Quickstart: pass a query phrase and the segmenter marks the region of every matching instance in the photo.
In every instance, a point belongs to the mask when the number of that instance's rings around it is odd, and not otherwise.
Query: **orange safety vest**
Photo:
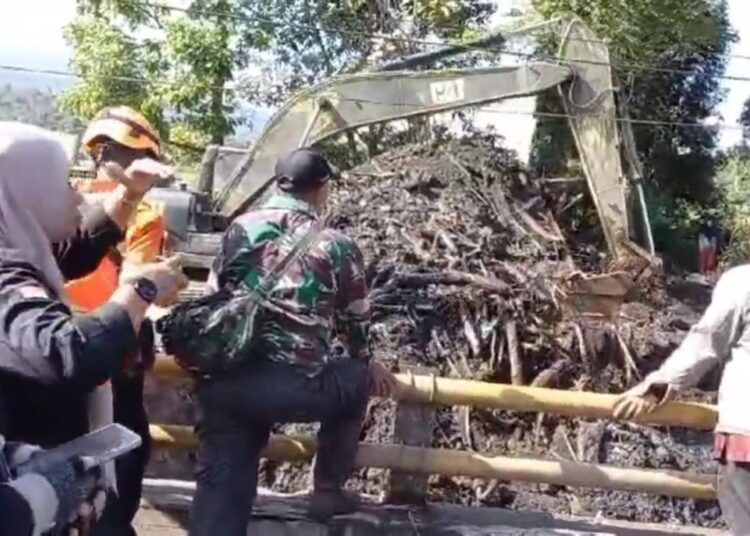
[[[81,278],[69,281],[66,285],[67,294],[74,308],[83,312],[90,312],[105,304],[110,298],[119,285],[120,260],[136,263],[154,262],[161,253],[166,231],[163,215],[159,207],[147,201],[142,201],[138,206],[126,233],[125,241],[120,248],[122,252],[122,258],[115,254],[106,255],[95,271]],[[106,178],[98,178],[93,180],[85,180],[73,181],[73,185],[80,193],[101,193],[113,190],[117,184]]]

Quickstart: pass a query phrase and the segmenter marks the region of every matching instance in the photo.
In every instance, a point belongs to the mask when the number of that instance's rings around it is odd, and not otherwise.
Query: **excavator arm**
[[[570,67],[558,63],[538,62],[524,65],[481,69],[378,72],[337,77],[296,95],[275,114],[216,199],[215,209],[230,217],[243,210],[259,196],[272,180],[274,166],[278,156],[302,145],[313,144],[346,131],[369,125],[485,104],[505,99],[532,95],[557,86],[572,78],[574,73]]]
[[[571,84],[558,88],[568,118],[591,195],[595,203],[609,249],[615,259],[621,259],[632,252],[629,242],[630,227],[628,204],[628,189],[630,185],[623,169],[620,146],[620,128],[625,136],[632,136],[629,123],[618,119],[608,47],[578,18],[565,23],[559,48],[558,57],[573,69],[576,75]],[[641,164],[632,162],[638,156],[626,152],[625,156],[631,160],[631,168],[639,169]]]

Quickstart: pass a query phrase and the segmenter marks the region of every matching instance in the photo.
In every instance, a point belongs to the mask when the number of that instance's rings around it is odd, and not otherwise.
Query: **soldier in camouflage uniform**
[[[370,360],[368,340],[369,309],[362,254],[354,241],[339,232],[325,228],[313,246],[293,264],[270,293],[275,305],[289,314],[268,313],[261,326],[261,349],[240,373],[205,380],[197,387],[199,451],[196,494],[191,515],[191,536],[244,536],[256,493],[258,461],[273,424],[292,422],[320,422],[317,453],[313,468],[313,491],[310,498],[309,514],[320,520],[356,509],[359,497],[341,490],[352,470],[368,396],[389,396],[395,381],[386,369]],[[337,177],[336,171],[319,152],[305,148],[292,152],[276,164],[277,193],[260,208],[239,217],[226,232],[212,275],[216,287],[241,284],[256,289],[264,276],[316,222],[328,196],[329,180]],[[334,331],[349,355],[334,358],[331,347]]]

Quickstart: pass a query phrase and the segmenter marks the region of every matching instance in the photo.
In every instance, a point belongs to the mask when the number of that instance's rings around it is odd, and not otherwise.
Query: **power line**
[[[687,128],[699,128],[721,130],[742,130],[744,126],[737,124],[721,124],[709,125],[702,123],[644,119],[637,119],[615,118],[617,122],[628,122],[634,125]],[[519,110],[494,110],[485,108],[483,111],[490,113],[533,116],[538,117],[569,119],[574,117],[567,114],[548,112],[531,112]],[[0,65],[0,70],[9,70],[23,72],[31,74],[49,74],[82,78],[86,78],[73,72],[54,70],[28,68],[16,66]],[[393,103],[348,97],[340,97],[341,101],[353,102],[391,106],[409,106],[417,108],[422,108],[421,104]],[[128,81],[147,82],[148,80],[142,78],[128,77],[112,77],[100,75],[102,77]]]
[[[20,72],[30,74],[42,74],[83,79],[92,78],[147,83],[155,83],[145,78],[100,74],[85,76],[72,71],[66,71],[50,69],[42,69],[11,65],[0,65],[0,70]],[[731,75],[712,75],[708,73],[702,73],[695,71],[670,69],[634,64],[630,68],[639,68],[646,71],[677,74],[709,76],[718,79],[740,82],[750,82],[750,77]],[[534,59],[541,60],[550,59],[596,65],[614,67],[619,64],[590,60],[575,60],[554,56],[548,57],[526,53],[501,50],[496,50],[496,54],[518,57],[526,59]],[[489,48],[476,48],[486,52]],[[232,88],[222,87],[224,91]],[[250,78],[260,79],[260,76]]]
[[[521,57],[529,59],[535,58],[540,60],[549,59],[565,62],[569,62],[580,63],[586,65],[591,65],[606,66],[612,68],[621,67],[627,72],[633,73],[637,71],[657,72],[664,74],[680,74],[689,76],[706,77],[714,78],[718,80],[726,80],[733,81],[750,82],[750,77],[733,75],[715,75],[711,73],[706,73],[695,70],[688,70],[667,68],[650,66],[643,64],[628,64],[605,62],[594,60],[576,59],[553,56],[537,55],[525,53],[509,51],[498,51],[497,54]]]
[[[620,66],[654,72],[683,74],[693,76],[711,76],[710,73],[657,67],[635,64],[619,64],[589,60],[574,60],[553,56],[547,59],[552,59],[612,67]],[[164,4],[133,0],[130,4],[182,12],[188,14],[194,12],[219,16],[224,15],[234,19],[252,22],[254,20],[243,15],[226,14],[203,9],[190,9]],[[400,37],[354,30],[336,29],[335,32],[393,41],[405,42],[427,46],[446,46],[442,42]],[[721,129],[742,129],[742,125],[707,125],[700,123],[690,123],[670,121],[648,120],[628,120],[632,124],[637,124],[657,126],[687,127]],[[44,74],[74,77],[83,79],[88,78],[74,72],[48,69],[35,69],[18,66],[6,65],[0,65],[0,69],[33,74]],[[502,55],[516,56],[528,59],[540,57],[533,54],[502,50],[495,47],[479,47],[468,45],[456,45],[471,50],[492,51]],[[150,82],[143,78],[118,76],[114,75],[94,75],[98,78],[145,83]],[[738,81],[750,82],[750,77],[721,75],[714,78]],[[554,114],[541,112],[529,113],[525,115],[531,115],[551,117],[571,118],[564,114]],[[318,31],[316,26],[308,24],[287,23],[291,26]],[[285,24],[256,15],[257,20],[278,26]],[[389,103],[379,103],[372,101],[376,104],[388,105]],[[602,41],[588,40],[594,42],[606,43]],[[514,113],[509,110],[500,113]]]
[[[489,109],[485,107],[481,110],[486,113],[491,113],[501,115],[505,114],[560,119],[579,119],[589,117],[593,117],[605,119],[612,119],[619,123],[627,123],[638,126],[672,127],[681,128],[697,128],[715,130],[744,130],[743,126],[739,124],[729,124],[723,123],[712,125],[696,122],[688,122],[672,121],[649,119],[639,119],[627,118],[602,114],[590,114],[578,117],[563,113],[519,110],[507,110]],[[412,104],[401,102],[397,103],[348,97],[338,99],[341,101],[389,106],[406,106],[418,109],[424,108],[422,104]]]
[[[637,64],[622,64],[592,60],[581,60],[504,50],[496,47],[478,47],[469,44],[456,46],[472,51],[493,52],[497,54],[528,59],[551,59],[561,61],[574,61],[578,63],[614,67],[621,67],[635,71],[659,72],[665,74],[681,74],[689,76],[706,76],[718,79],[739,82],[750,82],[750,77],[731,75],[714,75],[693,70],[674,69]],[[446,46],[443,42],[433,41],[342,29],[332,29],[336,33],[346,33],[392,41],[405,42],[427,46]],[[35,74],[43,74],[81,78],[87,78],[74,72],[46,69],[34,69],[9,65],[1,65],[0,69],[5,70]],[[190,9],[164,4],[157,4],[150,2],[131,0],[132,4],[186,13],[190,13]],[[96,78],[147,83],[148,79],[111,75],[96,75]],[[289,22],[290,26],[318,31],[316,26]],[[252,22],[252,19],[246,16],[227,14],[230,18]],[[261,21],[279,26],[285,24],[260,17],[255,17]],[[195,9],[197,13],[221,15],[215,11]],[[607,43],[603,41],[588,40],[594,42]],[[750,60],[750,55],[744,57]]]
[[[676,69],[635,63],[615,63],[581,59],[573,59],[556,56],[548,56],[536,54],[508,51],[495,46],[479,47],[469,44],[453,44],[458,48],[463,48],[468,51],[492,52],[497,54],[521,57],[529,59],[534,58],[546,58],[561,61],[573,61],[583,64],[605,66],[612,68],[621,68],[627,71],[642,71],[659,72],[663,74],[680,74],[690,76],[706,77],[734,81],[750,82],[750,77],[746,77],[730,75],[716,75],[695,70]],[[316,25],[291,22],[285,23],[269,19],[261,15],[248,16],[203,9],[199,8],[191,9],[170,5],[138,0],[128,0],[133,5],[157,8],[188,14],[195,13],[219,17],[224,16],[234,20],[239,20],[247,22],[260,22],[276,26],[288,26],[317,32],[321,30]],[[387,41],[406,43],[425,46],[447,46],[446,42],[395,36],[378,33],[338,28],[331,28],[326,31],[343,35],[380,39]],[[586,40],[599,43],[607,45],[606,41]]]
[[[411,38],[401,38],[384,34],[376,34],[362,31],[330,29],[326,31],[339,32],[355,32],[360,33],[364,36],[377,36],[384,39],[390,39],[408,42],[419,42],[433,46],[443,46],[447,43],[436,41],[415,40]],[[130,4],[158,8],[186,13],[192,10],[183,7],[157,3],[144,0],[130,0]],[[508,31],[508,35],[512,37],[523,36],[521,32],[538,33],[544,30],[541,24]],[[574,37],[567,37],[571,41],[605,45],[609,47],[613,42],[601,39],[590,39]],[[465,26],[452,24],[440,26],[440,30],[451,30],[455,31],[469,29]],[[224,15],[218,11],[196,8],[194,12],[217,16]],[[723,57],[739,59],[750,60],[750,55],[736,54],[724,54]],[[264,22],[276,25],[284,24],[269,19],[256,13],[255,17]],[[289,26],[298,27],[306,27],[313,30],[320,30],[316,25],[302,25],[298,23],[288,23]],[[361,19],[355,15],[347,15],[339,14],[338,16],[353,22],[357,22]],[[227,14],[232,18],[237,20],[252,21],[248,16]],[[560,19],[549,22],[563,24],[564,20]]]
[[[610,40],[594,39],[589,39],[574,37],[567,37],[571,41],[584,43],[601,44],[609,47],[613,44]],[[722,54],[721,57],[725,57],[731,59],[735,59],[750,60],[750,55],[742,54],[733,54]],[[520,32],[524,31],[523,27],[522,29],[510,32],[510,36],[524,35]],[[539,31],[543,28],[533,27],[529,27],[526,31],[530,33]]]
[[[0,70],[15,72],[34,75],[48,75],[73,78],[85,80],[90,79],[110,80],[128,82],[135,82],[154,85],[168,85],[170,82],[160,82],[141,77],[110,75],[102,74],[84,75],[71,71],[52,69],[33,68],[14,65],[0,65]],[[245,79],[260,79],[260,77],[242,77]],[[232,89],[222,85],[223,90],[228,91]],[[219,86],[209,86],[208,89],[215,89]]]
[[[33,68],[13,65],[0,65],[0,70],[36,75],[40,74],[85,79],[86,77],[72,71],[67,71],[52,69]],[[148,80],[144,78],[112,75],[96,75],[93,77],[102,79],[132,82],[148,82]]]

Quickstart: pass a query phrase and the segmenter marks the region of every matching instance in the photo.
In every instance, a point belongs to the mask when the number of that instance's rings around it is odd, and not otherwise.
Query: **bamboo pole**
[[[398,387],[395,398],[422,403],[461,406],[541,413],[553,413],[584,418],[612,419],[612,409],[617,395],[521,386],[419,375],[396,374]],[[715,427],[718,413],[715,405],[686,402],[671,402],[657,408],[651,413],[635,420],[642,424],[673,426],[710,430]],[[157,376],[167,378],[185,378],[184,372],[169,358],[163,357],[156,360],[154,372]]]
[[[270,438],[269,442],[262,455],[266,458],[279,461],[309,461],[313,457],[316,446],[315,438],[308,436],[290,436],[273,434]],[[197,448],[197,440],[190,427],[178,425],[152,424],[149,429],[153,442],[160,447],[179,450],[193,450]]]
[[[414,472],[418,473],[552,484],[579,487],[629,491],[708,500],[716,498],[715,484],[717,476],[676,471],[651,469],[631,469],[567,461],[560,461],[499,456],[486,456],[471,452],[426,448],[389,444],[360,443],[356,461],[356,467],[370,467]],[[293,461],[311,460],[315,451],[315,440],[311,437],[297,437],[273,435],[263,455],[274,460]],[[195,438],[188,427],[152,425],[151,431],[155,444],[175,448],[195,448]]]
[[[420,376],[397,375],[399,386],[399,396],[424,403],[436,403],[453,406],[468,406],[539,413],[553,413],[585,418],[613,419],[612,410],[618,395],[491,383],[466,380]],[[715,405],[686,402],[671,402],[657,408],[652,413],[643,416],[635,421],[644,424],[674,426],[711,430],[715,427],[718,415]]]

